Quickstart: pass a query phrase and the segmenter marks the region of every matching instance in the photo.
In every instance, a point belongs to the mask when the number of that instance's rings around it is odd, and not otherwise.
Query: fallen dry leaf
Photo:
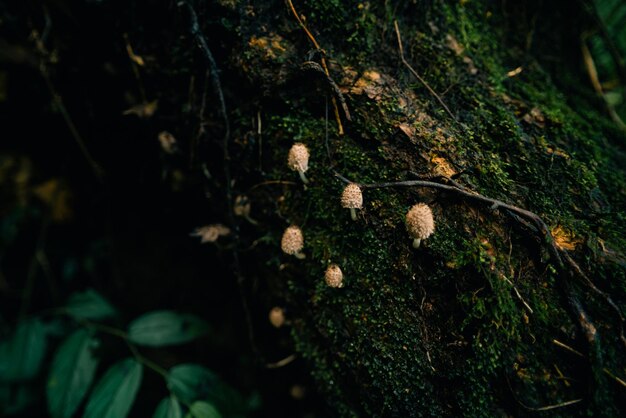
[[[160,143],[161,147],[166,153],[171,154],[175,153],[177,149],[177,142],[175,137],[170,133],[166,131],[163,131],[158,134],[158,139]]]
[[[570,251],[575,250],[577,246],[583,242],[583,239],[575,236],[574,233],[559,225],[552,229],[551,233],[554,239],[555,243],[559,248]]]
[[[208,226],[199,227],[193,232],[189,235],[196,237],[201,237],[201,243],[214,242],[221,236],[225,236],[230,234],[230,229],[222,224],[213,224]]]
[[[65,183],[57,178],[53,178],[37,186],[33,189],[33,193],[49,207],[52,221],[57,222],[63,222],[68,220],[72,217],[73,213],[70,203],[72,195],[69,189]]]
[[[435,164],[434,170],[435,174],[449,178],[453,176],[457,173],[452,166],[447,160],[442,157],[438,156],[431,157],[431,162]]]
[[[139,104],[131,107],[123,112],[123,115],[135,115],[141,118],[150,118],[156,111],[158,107],[158,99],[150,102]]]

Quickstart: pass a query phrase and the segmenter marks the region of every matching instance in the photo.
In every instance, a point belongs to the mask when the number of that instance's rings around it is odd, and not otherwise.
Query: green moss
[[[423,173],[432,173],[431,153],[442,156],[461,173],[459,180],[475,190],[536,212],[552,227],[561,226],[580,239],[575,256],[594,268],[596,282],[624,296],[626,287],[625,266],[607,261],[607,247],[624,248],[625,183],[620,153],[604,137],[621,138],[587,102],[575,107],[537,62],[530,62],[517,77],[506,76],[522,55],[516,48],[506,48],[502,36],[503,16],[492,14],[478,1],[444,6],[427,14],[439,31],[402,33],[409,58],[437,92],[447,91],[444,99],[465,125],[455,124],[421,86],[400,70],[393,58],[373,66],[363,58],[371,53],[373,27],[389,25],[389,10],[372,7],[356,18],[343,13],[330,17],[332,9],[350,10],[355,4],[306,3],[308,22],[325,20],[321,32],[347,35],[332,45],[335,53],[342,50],[362,68],[384,69],[384,62],[400,71],[398,91],[415,102],[403,108],[399,95],[383,95],[374,99],[348,95],[353,117],[348,136],[337,137],[334,120],[329,121],[333,168],[328,164],[324,139],[325,121],[304,108],[271,116],[267,135],[272,138],[275,165],[270,178],[285,179],[285,153],[293,141],[305,142],[311,151],[310,186],[290,188],[285,194],[284,217],[304,228],[307,260],[286,260],[285,274],[295,318],[292,334],[298,351],[310,363],[317,382],[340,416],[491,416],[528,414],[514,399],[534,407],[572,400],[587,390],[582,384],[566,385],[559,373],[585,381],[585,362],[571,357],[552,341],[557,339],[582,350],[570,336],[576,331],[556,288],[556,271],[529,231],[514,224],[503,214],[461,202],[450,196],[414,189],[364,190],[365,206],[354,223],[338,201],[343,185],[333,174],[334,169],[350,179],[364,183],[404,179],[411,168]],[[411,250],[403,219],[407,208],[417,201],[428,201],[436,211],[437,233],[418,251]],[[323,282],[324,269],[330,263],[339,263],[344,273],[345,289],[329,289]],[[585,301],[592,315],[609,330],[612,320],[601,300]],[[616,371],[625,365],[618,357],[617,342],[608,338],[602,355]],[[562,416],[584,415],[600,403],[562,411]],[[445,46],[448,33],[465,48],[460,56]],[[400,122],[415,129],[415,137],[394,136]],[[470,57],[479,72],[469,76],[465,56]],[[611,412],[613,391],[606,389],[604,403]]]

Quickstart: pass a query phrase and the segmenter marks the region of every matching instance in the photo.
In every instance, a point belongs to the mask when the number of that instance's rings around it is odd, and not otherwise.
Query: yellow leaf
[[[575,236],[574,233],[558,225],[551,232],[554,239],[555,243],[559,248],[570,251],[575,250],[577,245],[581,244],[584,240]]]
[[[150,118],[156,111],[158,107],[158,99],[153,101],[133,106],[122,113],[125,115],[135,115],[141,118]]]

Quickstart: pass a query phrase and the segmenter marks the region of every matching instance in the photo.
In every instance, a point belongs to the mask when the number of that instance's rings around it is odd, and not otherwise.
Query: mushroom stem
[[[355,208],[350,208],[350,212],[352,220],[355,221],[357,220],[357,217]]]
[[[299,253],[295,253],[294,255],[296,258],[301,260],[306,258],[306,255],[301,252],[297,252]]]
[[[421,243],[421,239],[417,238],[416,237],[413,241],[413,248],[419,248]]]
[[[303,170],[299,169],[297,170],[303,183],[308,184],[309,181],[308,180],[305,175]]]

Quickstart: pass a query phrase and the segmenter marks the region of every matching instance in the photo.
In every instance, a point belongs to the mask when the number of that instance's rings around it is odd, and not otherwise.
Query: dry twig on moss
[[[311,42],[314,46],[316,50],[322,52],[320,59],[321,65],[327,77],[330,79],[330,74],[326,62],[323,51],[313,35],[308,29],[297,12],[291,0],[286,0],[290,8],[292,13],[301,27],[304,31]],[[341,121],[337,104],[335,97],[333,95],[332,100],[334,111],[335,116],[338,126],[339,135],[344,135],[344,130]],[[348,120],[350,119],[348,116]]]
[[[399,28],[397,21],[394,21],[394,25],[397,37],[399,51],[401,60],[403,63],[420,83],[426,88],[433,97],[435,97],[440,104],[448,114],[455,122],[459,123],[457,119],[453,114],[445,103],[441,98],[430,86],[416,71],[407,61],[404,55],[404,53],[401,36]]]

